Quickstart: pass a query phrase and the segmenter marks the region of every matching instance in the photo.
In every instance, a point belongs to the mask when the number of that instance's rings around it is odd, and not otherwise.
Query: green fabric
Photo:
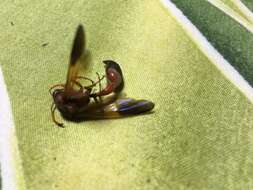
[[[138,1],[130,0],[104,1],[40,1],[25,0],[15,2],[3,1],[1,15],[0,42],[1,46],[0,63],[3,69],[11,101],[27,189],[32,190],[59,189],[63,190],[76,189],[179,189],[252,189],[253,185],[252,176],[253,168],[252,162],[253,150],[252,146],[253,106],[221,73],[205,56],[159,1],[154,0]],[[153,114],[116,120],[88,121],[76,124],[64,121],[67,127],[63,129],[57,128],[51,120],[50,111],[51,98],[47,90],[51,85],[65,81],[71,45],[76,26],[82,22],[86,29],[88,42],[87,46],[92,55],[93,66],[90,76],[95,77],[95,71],[103,73],[102,59],[112,59],[120,63],[124,73],[126,85],[125,92],[129,97],[149,99],[157,103]],[[242,41],[248,49],[241,51],[250,51],[251,46],[246,46],[253,38],[243,41],[248,34],[238,26]],[[252,55],[248,53],[244,62],[250,61]],[[228,35],[219,38],[223,39],[235,34],[227,31]],[[226,55],[235,59],[230,51]],[[223,26],[229,25],[230,21],[226,20]],[[49,44],[43,47],[44,42]]]
[[[209,2],[201,0],[190,1],[184,0],[180,1],[172,0],[183,12],[199,29],[206,37],[212,44],[240,73],[252,86],[253,84],[253,56],[252,51],[253,37],[252,33],[247,30],[234,20],[218,9],[216,7],[210,6]]]
[[[252,20],[249,18],[248,17],[238,6],[235,2],[236,1],[230,0],[219,0],[222,2],[226,5],[228,6],[237,13],[245,19],[250,23],[252,24]]]

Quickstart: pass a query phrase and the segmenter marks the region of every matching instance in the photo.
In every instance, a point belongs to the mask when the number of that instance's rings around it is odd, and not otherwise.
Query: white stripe
[[[1,170],[2,186],[2,190],[12,190],[25,189],[23,174],[23,170],[22,170],[20,162],[19,155],[17,140],[15,134],[15,129],[13,120],[12,116],[11,107],[5,83],[4,82],[3,73],[0,67],[0,158]]]
[[[239,9],[246,15],[249,20],[250,20],[251,24],[253,24],[253,14],[249,8],[248,10],[248,7],[243,4],[240,0],[234,0],[234,2]]]
[[[216,7],[232,18],[244,27],[249,31],[253,33],[253,23],[250,22],[239,14],[232,9],[221,1],[219,0],[206,0],[214,6]]]
[[[253,89],[248,83],[238,72],[238,71],[233,68],[229,62],[225,60],[221,54],[211,45],[203,35],[188,19],[170,0],[161,0],[164,6],[168,9],[171,14],[183,28],[199,48],[207,57],[212,63],[216,65],[216,67],[240,90],[253,104]]]

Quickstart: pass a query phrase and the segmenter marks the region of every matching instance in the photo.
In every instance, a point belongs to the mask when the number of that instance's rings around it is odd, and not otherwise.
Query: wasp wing
[[[80,59],[82,56],[84,52],[85,48],[85,35],[84,30],[82,25],[79,25],[77,29],[73,44],[71,53],[70,57],[70,61],[68,70],[66,83],[65,88],[65,92],[67,96],[70,94],[73,89],[74,83],[74,82],[76,79],[78,72],[80,63]]]
[[[137,100],[129,98],[125,98],[123,99],[119,99],[111,103],[103,105],[91,106],[75,115],[75,119],[79,120],[96,119],[100,119],[117,118],[129,116],[139,114],[150,111],[154,108],[154,103],[150,101],[144,100]]]

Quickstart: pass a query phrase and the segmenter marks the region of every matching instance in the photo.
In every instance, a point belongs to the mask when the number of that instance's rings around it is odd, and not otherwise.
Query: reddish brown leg
[[[83,89],[83,86],[77,81],[75,81],[75,84],[81,88],[79,89]]]
[[[93,87],[97,85],[98,83],[101,89],[101,82],[104,78],[105,76],[100,77],[102,78],[98,77],[98,81],[94,82],[94,81],[86,77],[80,76],[78,76],[77,79],[82,79],[89,80],[92,84],[88,86],[82,86],[79,82],[75,81],[76,84],[81,88],[88,89],[86,90],[91,90],[92,88]],[[97,101],[97,99],[93,97],[95,101],[96,103]],[[99,76],[98,72],[97,75]]]
[[[55,113],[56,107],[54,103],[54,101],[51,106],[51,114],[53,122],[58,126],[64,128],[64,127],[63,123],[61,123],[57,121],[56,121],[55,117]]]
[[[99,84],[99,93],[101,93],[102,89],[100,76],[98,72],[96,72],[98,78]],[[102,97],[100,95],[99,97],[100,103],[102,101]],[[103,75],[103,77],[104,77],[104,76]]]
[[[103,89],[103,90],[97,93],[96,92],[96,96],[101,97],[101,96],[105,96],[111,94],[114,90],[114,84],[112,83],[108,85]]]
[[[85,88],[90,88],[96,86],[97,84],[101,85],[101,81],[103,80],[105,76],[102,76],[102,77],[98,79],[99,80],[95,82],[91,85],[83,87]]]
[[[56,87],[60,87],[65,88],[65,85],[63,84],[57,84],[55,85],[51,87],[50,87],[49,92],[52,96],[52,89],[54,89]]]
[[[79,77],[76,77],[76,79],[84,79],[90,81],[93,85],[94,81],[86,77],[81,76],[77,76]]]
[[[99,73],[96,72],[96,73],[98,77],[98,81],[97,81],[92,85],[87,88],[92,88],[90,87],[97,85],[95,84],[99,84],[99,90],[100,92],[102,87],[101,86],[101,81],[105,78],[104,74],[100,79],[100,77]],[[90,94],[90,97],[92,97],[96,103],[99,103],[100,100],[101,103],[102,99],[102,98],[98,96],[97,95],[97,93],[92,93],[94,94]],[[97,99],[97,98],[98,97],[99,97],[99,102]]]

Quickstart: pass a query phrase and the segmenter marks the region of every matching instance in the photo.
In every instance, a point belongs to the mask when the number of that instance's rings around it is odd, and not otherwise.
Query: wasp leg
[[[51,114],[53,122],[58,126],[64,128],[64,127],[63,123],[61,123],[57,121],[56,121],[55,117],[55,113],[56,107],[54,103],[54,101],[51,106]]]
[[[82,76],[77,76],[76,79],[83,79],[87,80],[91,82],[91,84],[94,84],[94,81],[92,79]]]
[[[98,78],[99,84],[99,93],[101,93],[102,89],[101,83],[100,76],[98,72],[96,72]],[[99,98],[100,102],[102,102],[102,97],[100,95]],[[103,77],[104,77],[104,76],[103,75]]]
[[[65,88],[65,84],[57,84],[55,85],[51,87],[50,86],[49,92],[52,96],[52,90],[56,87],[60,87]]]
[[[81,88],[79,89],[81,89],[85,88],[77,81],[74,81],[75,84],[79,87]]]
[[[86,77],[80,76],[78,76],[77,79],[82,79],[89,80],[92,84],[87,86],[83,86],[77,81],[75,81],[75,85],[76,83],[81,89],[85,88],[84,89],[92,91],[90,90],[99,83],[100,87],[101,86],[101,82],[104,78],[106,76],[102,76],[101,79],[99,76],[98,81],[94,82],[94,81]],[[98,73],[97,74],[98,76]]]
[[[88,86],[83,87],[85,88],[89,88],[88,89],[93,87],[100,83],[101,83],[101,82],[104,78],[106,76],[102,76],[102,77],[97,80],[99,81],[97,81],[92,84]]]
[[[99,103],[98,99],[97,101],[97,96],[94,95],[96,94],[90,94],[90,97],[94,99],[95,103]]]
[[[99,84],[99,90],[100,92],[102,88],[101,85],[101,81],[105,78],[104,74],[101,78],[99,74],[99,73],[96,72],[98,79],[93,85],[87,87],[87,88],[91,88],[91,87],[96,85]],[[101,103],[102,99],[102,98],[98,96],[97,95],[97,93],[94,93],[90,94],[90,98],[91,97],[94,99],[95,103],[99,103],[100,100]],[[97,96],[99,98],[99,102],[97,99]]]

